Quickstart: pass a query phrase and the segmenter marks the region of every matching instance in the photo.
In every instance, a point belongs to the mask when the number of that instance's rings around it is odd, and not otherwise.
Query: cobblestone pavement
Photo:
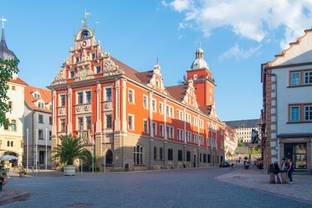
[[[247,170],[243,169],[239,169],[237,170],[217,177],[218,180],[242,186],[261,190],[270,192],[288,197],[295,198],[299,200],[305,200],[311,203],[312,208],[312,175],[293,175],[294,183],[292,184],[269,184],[269,175],[267,175],[265,170],[251,169]]]
[[[12,178],[9,184],[10,188],[22,190],[31,192],[31,196],[27,201],[19,202],[5,206],[14,208],[23,207],[39,208],[50,207],[80,208],[107,207],[143,207],[147,208],[151,207],[180,207],[237,208],[268,208],[277,207],[290,208],[294,207],[307,208],[311,208],[311,204],[290,199],[266,192],[243,187],[219,181],[215,177],[223,174],[232,172],[233,170],[225,168],[216,168],[214,169],[170,170],[166,171],[140,172],[117,173],[97,174],[86,174],[73,177],[55,176],[40,176],[21,178]]]

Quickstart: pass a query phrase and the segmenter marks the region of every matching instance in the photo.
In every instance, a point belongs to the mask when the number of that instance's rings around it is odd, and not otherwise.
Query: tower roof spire
[[[191,66],[191,69],[208,69],[208,65],[206,61],[205,60],[204,56],[204,52],[202,48],[200,47],[199,47],[195,54],[195,60],[193,62]],[[200,45],[201,47],[201,42]]]
[[[83,16],[82,23],[83,27],[87,27],[88,25],[87,20],[88,16],[89,16],[92,14],[85,9],[84,14],[84,18]]]
[[[5,33],[4,35],[5,22],[7,21],[2,15],[1,22],[2,33],[1,36],[1,42],[4,42],[5,44]]]
[[[3,16],[0,20],[1,20],[1,25],[2,31],[0,45],[0,59],[16,59],[16,57],[14,53],[10,50],[8,48],[6,43],[4,30],[5,26],[5,22],[7,21]]]

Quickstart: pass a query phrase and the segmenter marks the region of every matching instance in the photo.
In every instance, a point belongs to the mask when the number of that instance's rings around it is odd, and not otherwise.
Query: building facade
[[[8,103],[10,110],[6,115],[6,117],[9,121],[9,125],[0,126],[0,155],[12,155],[18,158],[17,164],[22,163],[23,147],[22,149],[23,143],[23,108],[20,108],[19,105],[24,103],[24,89],[27,84],[22,80],[15,74],[14,74],[12,79],[8,83],[8,88],[7,95],[9,99]],[[15,55],[12,51],[8,49],[5,38],[4,30],[4,26],[2,23],[2,33],[0,45],[0,59],[5,60],[16,59]]]
[[[35,169],[42,168],[51,168],[51,149],[52,127],[52,114],[51,116],[52,106],[51,94],[50,90],[43,89],[36,87],[30,86],[26,86],[25,91],[24,125],[24,167],[31,167]]]
[[[204,53],[202,49],[197,50],[195,60],[191,67],[186,73],[186,81],[182,84],[168,87],[164,86],[160,65],[156,64],[150,71],[140,72],[119,61],[102,49],[99,43],[94,37],[94,31],[84,25],[75,37],[75,44],[59,73],[49,87],[52,91],[52,101],[53,105],[52,114],[53,119],[52,138],[52,150],[60,141],[60,136],[70,134],[82,138],[91,151],[96,155],[98,167],[109,166],[113,168],[147,169],[210,166],[219,164],[224,158],[224,131],[225,125],[216,116],[214,104],[214,88],[215,84],[212,75],[204,58]]]
[[[227,160],[233,160],[237,159],[236,154],[237,153],[235,153],[238,146],[238,140],[236,134],[235,129],[232,128],[228,126],[226,126],[225,133],[225,140],[224,144],[225,158]]]
[[[228,121],[224,122],[229,126],[232,127],[235,131],[235,132],[238,142],[246,143],[250,143],[251,141],[253,131],[255,131],[259,132],[260,124],[260,119],[247,119],[249,120],[244,120]]]
[[[268,62],[262,65],[261,69],[262,73],[263,93],[262,128],[262,133],[263,137],[262,148],[263,155],[266,166],[274,162],[280,162],[282,158],[289,158],[293,160],[295,165],[296,170],[311,171],[312,167],[311,149],[312,143],[312,89],[312,64],[311,60],[312,56],[312,49],[311,45],[312,37],[312,30],[305,30],[305,34],[294,42],[290,43],[289,47],[276,56],[274,60]]]

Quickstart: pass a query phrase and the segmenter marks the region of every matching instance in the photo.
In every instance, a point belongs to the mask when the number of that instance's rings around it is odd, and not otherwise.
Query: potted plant
[[[74,165],[74,161],[77,159],[87,160],[91,157],[91,153],[87,150],[81,140],[70,135],[65,135],[67,136],[62,136],[60,137],[61,141],[61,144],[57,145],[56,149],[55,150],[53,158],[56,160],[59,160],[60,163],[64,165],[64,175],[67,176],[71,176],[75,175],[76,171],[76,167]]]

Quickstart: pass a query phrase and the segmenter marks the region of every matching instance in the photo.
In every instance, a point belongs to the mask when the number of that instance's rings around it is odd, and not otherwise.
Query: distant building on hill
[[[260,119],[249,119],[247,120],[239,120],[229,121],[225,121],[226,124],[232,128],[236,130],[235,131],[238,142],[250,143],[251,141],[253,129],[255,131],[259,131],[259,129]]]

